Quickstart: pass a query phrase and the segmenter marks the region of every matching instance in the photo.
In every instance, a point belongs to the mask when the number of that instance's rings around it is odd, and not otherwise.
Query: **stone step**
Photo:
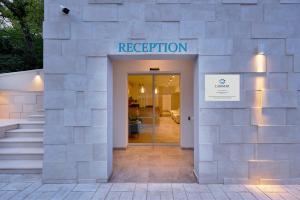
[[[20,123],[19,124],[19,128],[22,129],[43,129],[44,123],[44,121],[25,121]]]
[[[43,152],[44,154],[43,148],[37,147],[35,148],[0,148],[0,160],[42,160],[43,158]]]
[[[42,169],[43,161],[41,160],[0,160],[0,173],[5,174],[37,174],[42,173]]]
[[[43,147],[43,138],[41,137],[8,137],[4,138],[0,138],[0,148],[8,148],[25,147]]]
[[[35,114],[37,115],[29,115],[28,118],[29,121],[44,121],[45,118],[44,115],[40,114]]]
[[[6,137],[42,137],[43,135],[43,131],[45,130],[41,129],[13,129],[15,130],[10,130],[5,132]]]

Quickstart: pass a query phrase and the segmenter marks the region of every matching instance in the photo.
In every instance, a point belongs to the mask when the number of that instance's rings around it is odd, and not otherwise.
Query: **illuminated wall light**
[[[32,84],[33,84],[33,88],[37,90],[43,90],[44,86],[44,82],[41,75],[39,69],[37,72],[36,70],[36,75],[34,76]]]
[[[266,57],[264,49],[264,46],[261,42],[259,45],[258,43],[257,51],[254,59],[255,69],[256,67],[256,72],[266,72],[266,63],[267,65]]]
[[[142,85],[140,89],[140,93],[144,94],[145,93],[145,89],[143,85]]]
[[[159,89],[155,88],[155,94],[158,94],[158,90]]]

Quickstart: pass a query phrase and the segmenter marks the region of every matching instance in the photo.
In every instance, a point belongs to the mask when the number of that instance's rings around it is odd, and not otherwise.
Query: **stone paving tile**
[[[216,184],[204,185],[185,183],[127,183],[71,184],[42,184],[40,180],[29,179],[19,176],[0,176],[7,178],[5,184],[4,180],[1,180],[0,185],[0,200],[57,200],[300,200],[300,185],[226,185]],[[14,180],[17,182],[10,182]],[[31,180],[31,182],[26,181]]]

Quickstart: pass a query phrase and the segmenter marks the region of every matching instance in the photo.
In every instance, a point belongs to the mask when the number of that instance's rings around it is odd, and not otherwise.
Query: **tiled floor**
[[[135,136],[129,137],[129,142],[132,143],[151,143],[153,139],[154,139],[156,143],[168,143],[179,144],[180,138],[180,124],[178,124],[170,117],[160,117],[159,123],[155,125],[155,132],[154,136],[152,133],[153,129],[151,124],[144,125],[142,124],[140,129],[140,133],[139,134]]]
[[[160,183],[158,182],[185,183],[190,183],[197,182],[193,172],[193,150],[184,150],[179,147],[175,146],[137,146],[135,147],[129,147],[125,150],[114,150],[114,165],[113,174],[111,178],[111,182],[153,182]]]
[[[271,186],[257,185],[200,185],[193,183],[139,183],[117,183],[95,184],[40,184],[40,176],[7,175],[0,175],[0,199],[3,200],[70,200],[122,200],[295,200],[300,199],[300,185],[275,185]]]

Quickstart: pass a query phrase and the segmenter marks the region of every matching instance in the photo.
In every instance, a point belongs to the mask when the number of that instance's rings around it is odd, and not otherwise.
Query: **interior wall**
[[[150,67],[159,67],[161,71],[153,73],[176,73],[180,74],[181,82],[180,80],[181,92],[181,139],[180,144],[182,148],[193,148],[194,144],[193,131],[193,121],[188,119],[189,116],[193,116],[194,111],[193,108],[193,74],[194,60],[113,60],[113,69],[114,93],[113,91],[114,101],[114,148],[126,148],[128,144],[128,99],[127,101],[128,87],[127,78],[128,74],[142,74],[149,73]]]

